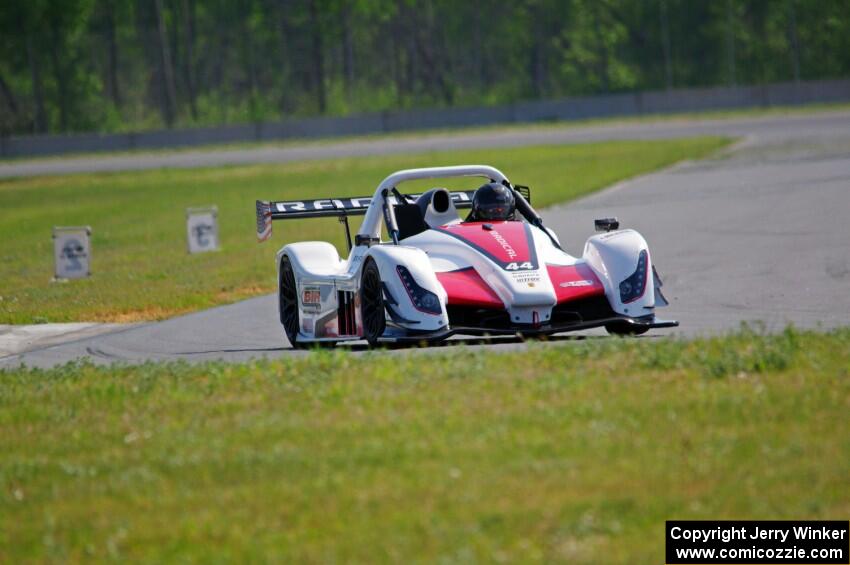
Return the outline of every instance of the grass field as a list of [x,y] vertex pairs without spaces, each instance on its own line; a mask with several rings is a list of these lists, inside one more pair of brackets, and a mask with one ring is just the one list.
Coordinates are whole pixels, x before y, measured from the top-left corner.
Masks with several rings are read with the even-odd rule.
[[[366,140],[424,138],[435,135],[455,134],[459,135],[484,132],[503,133],[514,131],[525,132],[530,130],[575,128],[651,122],[660,123],[688,120],[718,120],[775,117],[798,117],[850,110],[850,103],[839,102],[748,108],[726,109],[629,116],[515,123],[475,126],[438,128],[408,131],[319,138],[300,138],[276,141],[226,143],[187,147],[156,149],[143,149],[109,152],[108,155],[122,155],[209,151],[228,149],[257,149],[267,147],[309,146]],[[0,157],[0,162],[25,161],[47,161],[78,157],[104,157],[104,152],[82,152],[61,155],[40,157]]]
[[73,367],[0,373],[0,562],[126,560],[200,562],[481,562],[663,563],[665,519],[846,519],[850,506],[850,328],[825,334],[792,331],[767,337],[747,330],[732,336],[699,341],[592,339],[493,354],[481,349],[358,355],[321,351],[307,357],[238,365],[148,365],[130,368]]
[[[539,207],[575,198],[625,178],[644,173],[687,158],[700,158],[729,142],[718,137],[664,141],[611,142],[581,145],[534,147],[306,162],[289,164],[34,178],[0,181],[0,238],[4,243],[0,264],[0,323],[24,323],[82,321],[133,321],[157,319],[272,291],[275,283],[273,259],[277,247],[291,240],[329,239],[342,248],[341,230],[335,220],[293,222],[276,226],[274,240],[261,246],[255,242],[254,200],[259,199],[286,199],[371,195],[378,182],[391,172],[400,168],[483,162],[501,168],[513,181],[532,186],[534,204]],[[65,284],[52,284],[51,227],[57,225],[89,225],[93,227],[92,278]],[[223,251],[191,256],[186,253],[185,207],[212,204],[218,205]]]

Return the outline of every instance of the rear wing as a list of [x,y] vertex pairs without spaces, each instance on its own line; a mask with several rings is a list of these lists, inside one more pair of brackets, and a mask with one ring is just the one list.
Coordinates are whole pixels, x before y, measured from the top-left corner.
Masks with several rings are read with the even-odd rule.
[[[272,221],[279,220],[330,217],[343,217],[365,215],[373,197],[335,198],[294,201],[256,201],[256,225],[258,242],[264,242],[272,236]],[[466,191],[451,191],[450,194],[457,209],[471,208],[474,190]],[[516,186],[515,188],[526,200],[530,202],[530,192],[527,186]],[[388,198],[393,205],[400,204],[396,196],[390,194]],[[420,196],[419,194],[404,195],[414,200]]]

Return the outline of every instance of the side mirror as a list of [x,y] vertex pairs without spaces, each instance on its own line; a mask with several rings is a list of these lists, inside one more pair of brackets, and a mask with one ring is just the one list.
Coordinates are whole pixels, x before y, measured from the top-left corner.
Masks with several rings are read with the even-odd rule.
[[607,218],[595,219],[594,222],[595,230],[598,232],[609,232],[618,229],[620,224],[617,218],[613,217],[614,218]]

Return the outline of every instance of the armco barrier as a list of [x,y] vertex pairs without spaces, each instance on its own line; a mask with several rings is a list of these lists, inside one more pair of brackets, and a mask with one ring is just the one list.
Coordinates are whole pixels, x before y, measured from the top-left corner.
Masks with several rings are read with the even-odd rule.
[[493,107],[434,109],[376,113],[341,117],[317,117],[242,125],[162,130],[117,134],[82,134],[0,137],[0,157],[44,156],[72,153],[201,146],[214,144],[344,136],[441,128],[610,117],[784,105],[794,105],[818,102],[850,101],[850,80],[830,80],[795,83],[782,83],[754,86],[680,89],[566,98],[555,100],[529,101]]

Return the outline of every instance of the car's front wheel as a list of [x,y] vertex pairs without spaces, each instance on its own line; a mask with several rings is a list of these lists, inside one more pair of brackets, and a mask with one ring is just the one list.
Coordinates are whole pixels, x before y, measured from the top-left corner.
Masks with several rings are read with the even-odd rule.
[[383,294],[383,287],[378,266],[373,259],[368,258],[363,268],[361,278],[361,318],[363,325],[363,336],[373,348],[378,344],[378,340],[384,333],[386,326],[386,318]]

